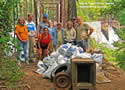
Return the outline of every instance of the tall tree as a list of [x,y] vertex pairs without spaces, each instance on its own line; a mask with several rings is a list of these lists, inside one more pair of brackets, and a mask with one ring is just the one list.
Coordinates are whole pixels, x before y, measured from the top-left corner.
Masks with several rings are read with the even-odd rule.
[[71,20],[73,16],[74,17],[77,17],[77,13],[76,4],[76,0],[68,0],[68,20]]
[[33,9],[32,0],[29,0],[29,13],[32,13],[33,10],[31,9]]

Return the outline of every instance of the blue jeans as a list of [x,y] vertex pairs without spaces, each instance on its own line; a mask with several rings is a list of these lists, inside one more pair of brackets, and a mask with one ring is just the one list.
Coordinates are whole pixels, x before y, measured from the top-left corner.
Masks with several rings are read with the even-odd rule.
[[77,43],[78,46],[81,47],[86,50],[87,48],[88,50],[89,44],[88,39],[84,39],[86,40],[82,40],[78,42]]
[[21,53],[23,50],[24,54],[25,61],[29,60],[28,55],[28,39],[25,43],[19,40],[18,39],[18,43],[20,47],[20,49],[18,53],[18,57],[21,61]]

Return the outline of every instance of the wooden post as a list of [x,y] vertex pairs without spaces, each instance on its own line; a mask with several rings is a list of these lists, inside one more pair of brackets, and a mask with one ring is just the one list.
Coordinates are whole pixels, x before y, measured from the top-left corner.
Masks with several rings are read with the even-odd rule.
[[35,15],[36,27],[38,23],[37,17],[38,13],[37,12],[37,4],[36,0],[34,0],[34,9]]

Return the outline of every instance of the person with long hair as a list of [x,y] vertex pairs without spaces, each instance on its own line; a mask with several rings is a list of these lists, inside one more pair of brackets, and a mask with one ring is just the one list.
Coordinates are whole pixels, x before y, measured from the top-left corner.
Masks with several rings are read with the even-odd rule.
[[76,32],[74,28],[73,29],[73,25],[71,21],[69,21],[68,20],[67,27],[64,31],[64,37],[63,35],[64,39],[65,44],[66,43],[70,43],[74,45],[74,41],[76,37]]
[[18,42],[20,49],[18,53],[18,64],[21,65],[20,61],[21,59],[21,53],[23,50],[24,54],[25,60],[27,64],[29,64],[28,51],[27,53],[28,49],[28,30],[26,24],[25,26],[25,22],[23,18],[19,18],[18,21],[18,25],[16,25],[15,33],[18,39]]
[[[51,34],[50,36],[49,31],[47,27],[44,27],[43,32],[44,33],[41,33],[39,38],[38,41],[39,55],[38,59],[40,60],[40,59],[44,56],[48,56],[49,54],[50,45],[51,41]],[[43,55],[43,56],[42,56],[42,55]]]

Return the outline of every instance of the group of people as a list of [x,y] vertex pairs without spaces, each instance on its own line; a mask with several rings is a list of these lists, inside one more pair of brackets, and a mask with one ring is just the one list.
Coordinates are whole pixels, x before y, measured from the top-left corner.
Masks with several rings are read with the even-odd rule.
[[53,26],[48,20],[48,16],[47,14],[43,14],[43,16],[42,21],[38,23],[37,29],[34,22],[33,21],[33,16],[32,14],[28,14],[28,19],[26,22],[23,18],[19,18],[18,23],[16,26],[15,33],[16,34],[18,39],[18,43],[20,47],[20,49],[18,55],[18,61],[20,65],[21,56],[21,52],[23,49],[24,53],[25,60],[29,65],[29,60],[31,60],[33,61],[35,56],[34,51],[34,47],[37,47],[38,51],[38,59],[40,60],[45,56],[47,56],[52,52],[57,49],[60,45],[68,43],[82,47],[85,52],[88,48],[89,44],[88,39],[91,34],[92,34],[93,30],[94,29],[87,24],[83,23],[81,18],[79,17],[75,18],[74,16],[72,19],[72,20],[67,22],[66,28],[62,28],[62,27],[61,23],[57,23],[56,26],[53,22]]

